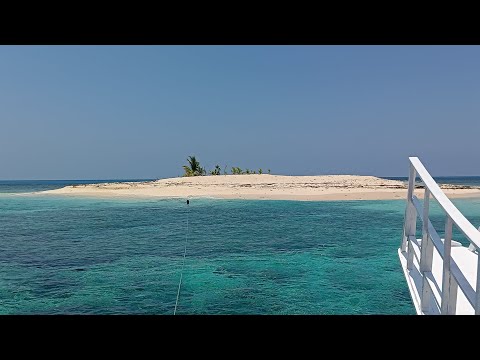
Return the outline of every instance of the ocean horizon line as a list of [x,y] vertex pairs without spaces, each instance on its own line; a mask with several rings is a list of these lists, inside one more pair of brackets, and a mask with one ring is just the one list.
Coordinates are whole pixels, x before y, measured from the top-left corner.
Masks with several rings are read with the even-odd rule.
[[[45,182],[58,181],[124,181],[155,181],[153,180],[172,178],[183,177],[181,176],[173,176],[162,178],[163,177],[151,178],[108,178],[86,179],[0,179],[0,182],[33,181]],[[384,179],[408,179],[408,176],[389,176],[367,175],[343,174],[327,174],[305,175],[296,175],[274,174],[270,175],[289,176],[333,176],[338,175],[343,176],[343,175],[366,176],[372,176]],[[480,175],[440,175],[436,176],[432,175],[432,177],[436,179],[449,178],[480,178]],[[220,175],[204,175],[207,176],[222,176]]]
[[27,182],[27,181],[31,182],[36,181],[42,182],[41,181],[47,182],[56,181],[152,181],[157,179],[159,178],[126,178],[110,179],[104,178],[106,179],[0,179],[0,182],[8,182],[23,181]]

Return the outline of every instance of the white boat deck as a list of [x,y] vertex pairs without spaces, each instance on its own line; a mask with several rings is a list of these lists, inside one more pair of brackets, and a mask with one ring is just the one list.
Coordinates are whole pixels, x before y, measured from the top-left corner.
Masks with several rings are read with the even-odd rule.
[[[412,247],[415,253],[412,270],[407,270],[407,252],[401,252],[400,248],[398,252],[404,273],[416,311],[418,315],[440,315],[443,274],[443,261],[438,251],[434,247],[432,266],[432,275],[428,280],[432,289],[433,296],[428,311],[421,311],[421,298],[423,282],[423,277],[419,269],[420,247],[421,239],[417,239],[417,243],[412,241]],[[451,257],[456,263],[470,285],[474,290],[476,286],[478,256],[467,248],[462,246],[452,246],[451,253]],[[456,314],[461,315],[475,315],[475,310],[462,291],[457,291],[457,297]]]

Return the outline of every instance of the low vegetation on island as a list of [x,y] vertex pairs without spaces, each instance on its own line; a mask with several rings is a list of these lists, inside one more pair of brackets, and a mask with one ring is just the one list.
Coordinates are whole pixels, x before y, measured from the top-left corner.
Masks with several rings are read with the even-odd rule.
[[[183,176],[187,177],[196,176],[202,176],[207,175],[206,169],[200,165],[200,163],[195,156],[189,156],[187,159],[188,165],[183,165],[184,172]],[[265,174],[261,167],[257,170],[251,170],[247,168],[243,170],[239,167],[231,167],[231,174],[234,175],[257,174]],[[214,169],[208,172],[209,175],[222,175],[221,167],[217,164]],[[226,165],[223,170],[223,175],[229,175]],[[269,168],[266,173],[270,174],[271,170]]]

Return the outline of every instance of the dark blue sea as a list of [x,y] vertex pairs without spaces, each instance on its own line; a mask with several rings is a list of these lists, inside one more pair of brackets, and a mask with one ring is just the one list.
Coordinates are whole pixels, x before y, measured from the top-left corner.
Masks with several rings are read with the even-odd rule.
[[[415,314],[397,254],[397,249],[401,239],[405,201],[324,201],[320,202],[193,199],[188,207],[183,199],[107,199],[38,194],[34,192],[90,181],[0,181],[0,314],[173,314],[189,217],[187,254],[177,314]],[[477,228],[480,224],[480,199],[452,200]],[[432,207],[432,221],[441,235],[445,218],[434,203]],[[462,180],[469,184],[480,184],[480,177]],[[454,239],[467,243],[460,234],[454,232]]]

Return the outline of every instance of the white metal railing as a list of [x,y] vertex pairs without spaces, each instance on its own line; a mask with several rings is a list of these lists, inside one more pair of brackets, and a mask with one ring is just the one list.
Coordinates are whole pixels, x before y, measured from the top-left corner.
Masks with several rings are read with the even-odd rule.
[[[441,314],[456,314],[457,289],[460,288],[469,302],[473,306],[476,315],[480,315],[480,260],[477,265],[477,282],[474,290],[451,256],[453,224],[470,240],[470,248],[475,249],[479,255],[480,243],[480,233],[461,213],[446,196],[417,157],[409,157],[410,169],[408,185],[407,202],[404,225],[404,231],[401,244],[401,251],[406,252],[407,264],[407,269],[412,271],[413,267],[414,256],[417,257],[423,281],[420,297],[421,311],[427,311],[430,305],[434,285],[432,271],[433,251],[435,247],[443,261],[443,275],[440,310]],[[430,195],[435,199],[446,214],[445,229],[445,237],[443,242],[429,219],[429,209]],[[414,195],[415,181],[417,174],[425,184],[425,191],[423,203]],[[422,238],[420,245],[416,238],[416,221],[418,215],[422,222]],[[420,254],[415,254],[414,245],[420,248]]]

